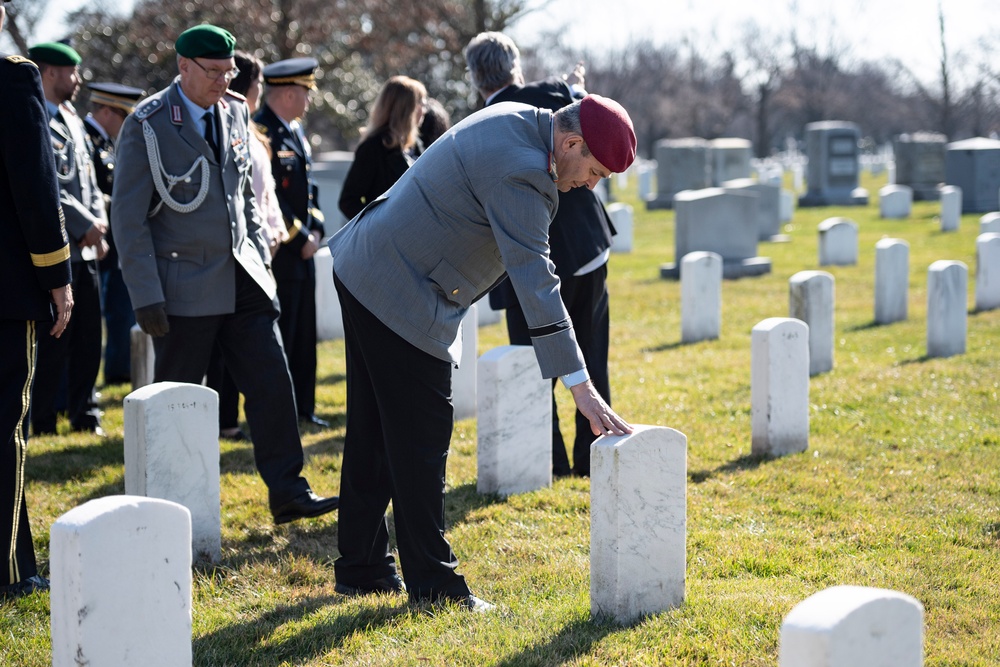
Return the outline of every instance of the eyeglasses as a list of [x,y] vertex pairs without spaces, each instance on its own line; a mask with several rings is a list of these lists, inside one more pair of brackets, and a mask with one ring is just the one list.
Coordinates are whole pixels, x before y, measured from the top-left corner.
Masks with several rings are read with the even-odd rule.
[[199,63],[195,58],[190,59],[204,71],[206,77],[211,80],[216,80],[221,77],[228,83],[237,77],[240,71],[238,68],[234,67],[230,69],[222,70],[213,68],[209,69]]

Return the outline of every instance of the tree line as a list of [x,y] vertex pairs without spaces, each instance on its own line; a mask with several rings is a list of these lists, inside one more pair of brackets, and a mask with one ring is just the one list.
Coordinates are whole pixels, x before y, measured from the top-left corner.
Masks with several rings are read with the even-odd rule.
[[[961,45],[952,52],[944,37],[946,14],[940,9],[940,77],[932,83],[920,81],[900,60],[869,60],[854,54],[848,42],[819,45],[798,34],[776,35],[753,23],[744,25],[741,39],[722,48],[693,39],[663,44],[638,39],[612,49],[600,44],[566,44],[558,32],[541,36],[538,44],[520,44],[528,79],[569,72],[579,60],[587,64],[587,89],[618,99],[629,111],[636,125],[640,154],[651,158],[656,140],[697,136],[750,138],[759,157],[783,150],[803,137],[806,123],[823,120],[851,121],[859,124],[866,146],[876,147],[905,132],[936,131],[952,140],[1000,133],[1000,72],[993,65],[997,44]],[[382,82],[398,73],[420,80],[457,121],[482,106],[466,74],[462,50],[472,37],[483,30],[507,31],[545,0],[417,0],[389,3],[379,0],[187,0],[169,6],[155,0],[138,0],[128,16],[115,15],[96,2],[69,15],[69,39],[82,57],[86,80],[113,80],[152,91],[165,87],[175,76],[173,41],[184,29],[204,21],[228,28],[237,38],[239,47],[267,61],[307,55],[319,60],[318,87],[307,125],[320,150],[352,149]],[[44,10],[45,0],[14,0],[10,34],[20,50],[28,47],[25,37]]]

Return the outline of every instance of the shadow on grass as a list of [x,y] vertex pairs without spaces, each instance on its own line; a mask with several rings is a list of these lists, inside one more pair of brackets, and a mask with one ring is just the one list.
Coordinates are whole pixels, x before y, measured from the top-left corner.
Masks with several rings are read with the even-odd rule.
[[475,481],[452,488],[446,492],[446,499],[445,512],[446,526],[451,526],[463,523],[470,514],[477,510],[497,504],[502,504],[506,502],[504,498],[496,494],[478,494]]
[[697,344],[697,342],[676,341],[672,343],[665,343],[655,347],[643,348],[642,353],[651,353],[662,352]]
[[582,619],[571,622],[563,627],[560,631],[545,642],[527,647],[522,651],[495,664],[494,667],[521,667],[562,664],[572,661],[581,656],[589,655],[594,645],[612,633],[629,630],[630,625],[619,625],[609,621]]
[[846,332],[857,332],[869,330],[891,325],[891,323],[880,323],[873,320],[872,321],[865,323],[844,328]]
[[69,479],[84,479],[92,474],[94,468],[111,465],[123,465],[124,454],[123,439],[116,437],[99,438],[90,435],[91,442],[69,444],[57,449],[48,448],[39,454],[32,447],[32,437],[28,442],[28,463],[29,475],[32,480],[48,483],[63,484]]
[[[231,445],[226,445],[220,455],[220,470],[221,474],[234,473],[249,473],[256,474],[257,470],[254,462],[253,451],[253,444],[249,441]],[[302,447],[307,459],[313,456],[343,454],[343,437],[335,436],[333,429],[327,430],[330,435]],[[321,432],[320,428],[315,432]],[[303,430],[303,435],[307,434]]]
[[732,472],[753,470],[775,458],[770,456],[753,454],[748,454],[709,470],[690,471],[688,476],[691,482],[697,484],[702,483],[718,475]]
[[317,377],[317,385],[321,384],[324,385],[334,385],[346,382],[346,375],[343,373],[332,373],[321,377]]
[[[339,612],[338,608],[344,604],[345,598],[338,596],[323,596],[281,606],[261,614],[253,612],[243,615],[247,620],[231,624],[194,639],[193,644],[194,665],[227,666],[301,664],[327,654],[331,650],[342,646],[347,639],[361,632],[378,632],[378,628],[392,623],[395,618],[412,613],[412,609],[402,597],[398,603],[359,607],[351,604],[349,611]],[[321,611],[325,607],[333,607],[321,620],[310,622],[309,617]],[[290,631],[282,626],[301,623],[308,626],[296,631]]]

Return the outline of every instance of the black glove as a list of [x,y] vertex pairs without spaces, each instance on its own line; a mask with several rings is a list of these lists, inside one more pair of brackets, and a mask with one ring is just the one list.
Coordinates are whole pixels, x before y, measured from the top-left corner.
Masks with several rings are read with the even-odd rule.
[[139,308],[135,310],[135,318],[142,331],[153,337],[161,337],[169,332],[169,325],[165,308],[165,304],[162,302]]

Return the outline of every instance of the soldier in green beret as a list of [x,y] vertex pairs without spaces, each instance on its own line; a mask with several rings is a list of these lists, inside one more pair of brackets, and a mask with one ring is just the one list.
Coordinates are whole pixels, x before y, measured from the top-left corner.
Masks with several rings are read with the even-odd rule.
[[248,108],[243,97],[228,90],[228,84],[238,73],[234,60],[235,40],[228,31],[207,24],[186,30],[176,41],[179,76],[169,87],[143,100],[125,121],[119,138],[111,217],[122,270],[139,327],[153,338],[155,356],[154,380],[200,384],[208,368],[213,349],[217,344],[239,392],[243,394],[257,468],[268,487],[270,508],[276,524],[322,515],[337,508],[338,497],[317,497],[301,473],[304,459],[299,431],[294,391],[277,323],[278,307],[269,246],[261,226],[252,189]]
[[92,158],[93,149],[81,118],[72,104],[81,83],[79,71],[80,56],[72,47],[61,43],[41,43],[29,48],[29,57],[38,65],[49,116],[49,127],[67,232],[70,240],[75,306],[74,318],[61,338],[44,337],[39,340],[37,366],[31,420],[34,434],[55,434],[57,423],[57,397],[64,373],[66,378],[66,394],[65,407],[73,430],[90,432],[104,436],[94,389],[101,362],[103,325],[100,295],[98,261],[107,254],[108,223],[103,194],[99,187]]

